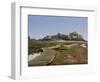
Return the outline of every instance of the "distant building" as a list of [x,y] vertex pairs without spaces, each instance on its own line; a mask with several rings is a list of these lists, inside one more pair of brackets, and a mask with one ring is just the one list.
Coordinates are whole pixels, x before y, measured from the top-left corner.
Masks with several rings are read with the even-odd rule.
[[80,35],[76,32],[73,32],[68,35],[68,36],[70,40],[83,40],[82,36]]

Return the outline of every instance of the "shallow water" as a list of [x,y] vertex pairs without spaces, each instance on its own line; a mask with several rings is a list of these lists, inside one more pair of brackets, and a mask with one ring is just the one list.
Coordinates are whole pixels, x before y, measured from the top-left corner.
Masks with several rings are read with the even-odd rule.
[[28,61],[32,60],[41,55],[41,53],[36,53],[28,55]]
[[88,47],[84,44],[79,45],[84,48]]

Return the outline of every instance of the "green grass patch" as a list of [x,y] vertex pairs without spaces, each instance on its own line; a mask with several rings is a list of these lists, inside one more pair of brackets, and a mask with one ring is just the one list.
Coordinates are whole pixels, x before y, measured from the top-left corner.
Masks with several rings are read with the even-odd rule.
[[65,51],[69,49],[68,47],[64,45],[60,45],[59,47],[54,48],[54,50],[61,51]]

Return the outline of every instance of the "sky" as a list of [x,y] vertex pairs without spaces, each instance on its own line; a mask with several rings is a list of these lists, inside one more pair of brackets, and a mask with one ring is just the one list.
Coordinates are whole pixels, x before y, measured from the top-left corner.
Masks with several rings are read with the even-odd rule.
[[72,16],[74,17],[68,16],[50,16],[34,15],[29,15],[28,18],[28,33],[30,37],[31,38],[35,39],[39,39],[45,37],[47,35],[54,35],[58,33],[65,34],[67,35],[68,34],[72,32],[76,32],[82,35],[85,40],[87,40],[88,32],[87,34],[88,24],[88,18],[86,17],[78,17]]

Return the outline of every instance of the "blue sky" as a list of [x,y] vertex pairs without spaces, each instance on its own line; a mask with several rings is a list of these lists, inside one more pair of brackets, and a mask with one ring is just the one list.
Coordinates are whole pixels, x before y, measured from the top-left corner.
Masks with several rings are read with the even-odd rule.
[[68,16],[45,16],[29,15],[28,18],[28,27],[29,35],[32,39],[33,38],[37,39],[42,38],[47,35],[53,35],[58,33],[67,34],[74,31],[77,32],[83,36],[83,38],[87,40],[87,36],[88,32],[87,34],[88,24],[88,18],[86,17],[76,17],[72,16],[74,17]]

